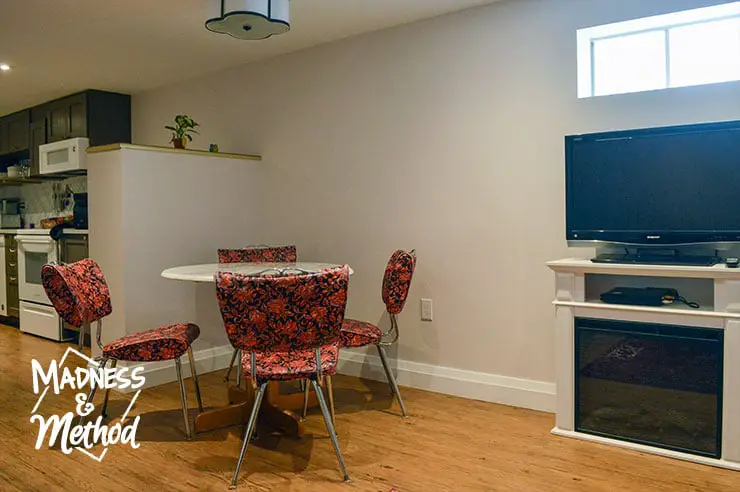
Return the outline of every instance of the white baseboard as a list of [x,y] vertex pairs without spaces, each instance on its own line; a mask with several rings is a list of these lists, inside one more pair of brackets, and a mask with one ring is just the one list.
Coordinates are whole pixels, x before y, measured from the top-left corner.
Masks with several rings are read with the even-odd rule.
[[[228,367],[233,353],[233,349],[231,345],[226,345],[193,352],[196,366],[196,370],[199,375],[219,370],[224,370]],[[139,366],[144,367],[142,375],[147,379],[144,388],[152,387],[176,381],[175,361],[169,360],[167,361],[161,361],[141,363],[131,363],[126,365],[131,368]],[[184,378],[190,378],[190,365],[188,356],[181,357],[182,369]]]
[[572,431],[564,430],[556,427],[551,430],[552,434],[560,436],[567,437],[619,447],[641,452],[707,465],[739,471],[740,471],[740,463],[725,460],[706,457],[650,446],[598,436]]
[[[555,384],[551,383],[431,365],[390,358],[389,362],[399,385],[472,399],[549,412],[554,412],[556,407]],[[342,350],[337,371],[343,374],[381,381],[387,381],[379,356],[346,350]]]
[[[472,399],[549,412],[555,412],[555,384],[544,382],[450,368],[394,359],[388,359],[399,385]],[[338,373],[381,381],[386,379],[379,356],[346,350],[341,351]],[[234,349],[229,345],[224,345],[194,352],[197,372],[200,374],[227,369]],[[145,388],[152,387],[175,381],[176,374],[173,360],[133,364],[128,367],[143,366],[144,370],[143,374],[146,379]],[[182,357],[183,375],[187,378],[191,376],[188,357]]]

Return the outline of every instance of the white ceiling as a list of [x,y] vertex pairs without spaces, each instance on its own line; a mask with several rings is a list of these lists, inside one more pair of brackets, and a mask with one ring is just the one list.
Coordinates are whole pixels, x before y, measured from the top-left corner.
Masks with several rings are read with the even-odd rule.
[[206,31],[204,21],[218,12],[219,0],[0,0],[0,63],[7,63],[14,68],[9,72],[0,72],[0,115],[84,89],[95,88],[134,93],[204,74],[355,35],[490,3],[497,0],[291,0],[291,29],[289,33],[262,41],[242,41]]

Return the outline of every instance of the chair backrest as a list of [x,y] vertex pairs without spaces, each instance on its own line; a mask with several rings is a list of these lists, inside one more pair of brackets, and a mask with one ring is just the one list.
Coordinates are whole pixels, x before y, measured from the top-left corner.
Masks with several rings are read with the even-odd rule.
[[112,312],[110,293],[101,269],[95,261],[88,258],[66,265],[48,264],[43,266],[41,271],[42,283],[48,297],[57,312],[62,319],[74,327],[80,327],[84,324],[100,320]]
[[402,250],[396,250],[392,255],[386,267],[382,287],[382,298],[389,314],[397,314],[402,311],[407,298],[416,264],[416,257],[414,249],[409,252]]
[[233,347],[252,352],[282,352],[312,349],[338,342],[345,312],[350,267],[345,266],[315,273],[274,275],[268,273],[254,276],[225,272],[216,272],[217,296],[227,334]]
[[219,263],[247,263],[262,262],[285,263],[295,263],[297,260],[297,249],[295,245],[288,245],[284,246],[254,246],[241,249],[218,249],[218,259]]

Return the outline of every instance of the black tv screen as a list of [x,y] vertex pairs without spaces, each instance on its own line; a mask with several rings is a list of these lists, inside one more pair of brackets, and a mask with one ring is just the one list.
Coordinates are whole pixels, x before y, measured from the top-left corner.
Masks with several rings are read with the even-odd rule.
[[740,241],[740,121],[566,136],[566,227],[568,241],[600,241],[635,244],[674,244]]

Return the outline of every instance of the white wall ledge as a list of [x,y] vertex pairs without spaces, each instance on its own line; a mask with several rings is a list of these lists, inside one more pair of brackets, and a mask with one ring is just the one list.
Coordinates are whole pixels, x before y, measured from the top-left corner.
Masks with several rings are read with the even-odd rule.
[[87,153],[91,154],[116,151],[124,149],[140,150],[147,151],[192,155],[226,158],[261,161],[262,157],[258,155],[240,154],[234,153],[212,152],[203,150],[187,149],[179,149],[167,147],[141,145],[125,143],[116,143],[107,145],[91,147],[87,148]]

